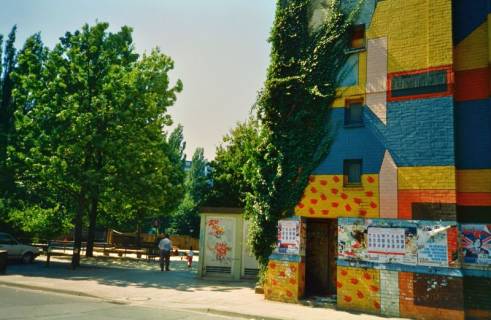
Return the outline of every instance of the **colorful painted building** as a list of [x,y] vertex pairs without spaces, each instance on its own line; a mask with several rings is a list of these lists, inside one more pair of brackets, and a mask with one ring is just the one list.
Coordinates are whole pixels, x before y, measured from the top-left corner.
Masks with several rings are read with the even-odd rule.
[[[278,247],[270,260],[265,287],[265,298],[293,303],[306,296],[335,296],[339,308],[383,315],[425,319],[491,319],[491,46],[491,0],[367,0],[353,31],[350,55],[333,108],[331,120],[336,131],[330,153],[313,174],[293,218],[279,223]],[[314,1],[310,24],[314,29],[323,15],[322,1]],[[341,1],[346,5],[354,1]]]

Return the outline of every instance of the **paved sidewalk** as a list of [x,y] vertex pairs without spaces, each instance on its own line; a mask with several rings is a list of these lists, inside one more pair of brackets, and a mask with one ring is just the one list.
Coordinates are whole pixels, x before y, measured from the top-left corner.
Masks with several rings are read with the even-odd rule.
[[15,264],[9,266],[6,275],[0,275],[0,285],[14,286],[86,296],[96,297],[118,303],[160,308],[168,308],[180,310],[194,310],[245,318],[266,319],[276,319],[322,320],[388,319],[370,315],[350,313],[331,309],[317,308],[299,305],[268,301],[261,295],[254,293],[254,283],[250,281],[239,282],[197,279],[195,266],[190,270],[185,266],[185,261],[175,260],[171,261],[171,272],[160,272],[157,262],[147,262],[134,260],[106,259],[98,259],[82,260],[82,266],[76,270],[70,270],[68,260],[54,259],[48,269],[42,261],[29,265]]

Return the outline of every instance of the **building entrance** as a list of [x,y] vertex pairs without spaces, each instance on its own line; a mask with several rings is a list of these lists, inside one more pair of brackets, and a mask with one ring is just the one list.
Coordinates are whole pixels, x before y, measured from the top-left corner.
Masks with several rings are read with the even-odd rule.
[[337,246],[337,219],[307,219],[307,234],[306,257],[306,285],[305,290],[306,296],[327,296],[336,294],[336,268]]

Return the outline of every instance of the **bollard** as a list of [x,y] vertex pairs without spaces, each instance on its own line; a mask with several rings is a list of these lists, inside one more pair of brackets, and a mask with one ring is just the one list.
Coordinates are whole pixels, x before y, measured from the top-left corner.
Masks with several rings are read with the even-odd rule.
[[7,265],[8,255],[7,251],[1,250],[0,251],[0,274],[4,274],[6,273]]
[[47,254],[46,261],[46,267],[49,267],[50,263],[50,259],[51,255],[52,247],[51,247],[48,245],[46,249],[46,256]]

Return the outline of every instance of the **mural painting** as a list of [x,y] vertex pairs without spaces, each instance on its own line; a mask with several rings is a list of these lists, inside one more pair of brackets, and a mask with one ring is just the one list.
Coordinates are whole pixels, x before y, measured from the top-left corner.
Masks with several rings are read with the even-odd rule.
[[209,217],[206,221],[206,245],[205,258],[207,262],[207,265],[218,266],[231,267],[234,255],[234,238],[235,220],[231,218],[215,217]]

